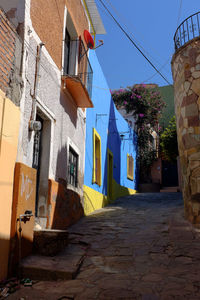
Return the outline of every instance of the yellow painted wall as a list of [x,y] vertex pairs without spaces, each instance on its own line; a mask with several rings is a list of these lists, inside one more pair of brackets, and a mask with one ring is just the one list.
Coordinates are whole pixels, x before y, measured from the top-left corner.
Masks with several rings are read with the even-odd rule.
[[114,179],[113,181],[113,198],[116,199],[120,197],[126,196],[128,195],[132,195],[136,193],[137,191],[126,187],[119,185]]
[[106,196],[100,193],[89,187],[84,185],[83,187],[84,199],[84,211],[85,215],[88,215],[94,211],[99,209],[105,206],[109,203]]
[[17,153],[18,137],[20,118],[20,112],[19,108],[14,105],[8,98],[6,98],[4,93],[0,89],[0,280],[6,277],[7,273],[8,258],[9,250],[10,233],[11,225],[11,220],[12,200],[13,188],[14,170],[16,159]]
[[108,197],[100,193],[89,187],[84,185],[83,189],[84,193],[84,211],[85,215],[88,215],[94,211],[102,208],[110,203],[114,202],[117,198],[124,196],[131,195],[136,193],[136,190],[131,189],[120,185],[113,179],[113,190],[112,188],[113,194],[113,200],[108,199]]

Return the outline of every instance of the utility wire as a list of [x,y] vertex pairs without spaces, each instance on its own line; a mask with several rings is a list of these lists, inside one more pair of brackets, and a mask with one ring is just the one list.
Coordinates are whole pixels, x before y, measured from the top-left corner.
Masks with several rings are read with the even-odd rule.
[[[159,72],[160,71],[167,65],[171,58],[172,57],[168,58],[166,62],[159,68]],[[142,82],[143,83],[147,82],[157,75],[157,72],[153,74],[152,75]]]
[[[123,24],[125,28],[129,30],[128,26],[129,25],[133,26],[130,22],[126,24],[127,20],[121,13],[120,14],[116,7],[112,4],[110,0],[105,0],[115,12],[122,21],[124,21],[124,24]],[[146,53],[149,57],[160,65],[162,64],[159,60],[151,55],[139,42],[135,37],[135,35],[131,32],[129,31],[129,33],[130,35],[140,48],[141,49]],[[157,50],[156,50],[152,48],[152,49],[155,53]],[[139,33],[140,35],[142,34],[140,33]],[[158,53],[157,56],[159,56]],[[160,71],[160,68],[159,69]]]
[[[141,49],[145,52],[146,52],[146,54],[154,60],[156,61],[158,61],[156,62],[162,66],[157,69],[160,71],[167,65],[167,62],[171,59],[169,58],[165,63],[161,65],[162,64],[157,60],[149,53],[144,48],[138,41],[134,36],[133,33],[130,32],[130,34],[133,39]],[[104,10],[100,4],[97,4],[98,10],[99,8],[110,21],[110,15]],[[113,9],[117,14],[120,17],[119,13],[118,13],[116,8],[111,4],[110,0],[106,0],[106,2],[110,4]],[[154,77],[154,76],[159,73],[157,73],[157,72],[152,75],[150,76],[152,77],[148,78],[149,79],[142,82],[145,82],[149,80]],[[128,27],[125,23],[124,25],[128,30]],[[114,75],[112,76],[119,76],[116,74]],[[168,70],[167,71],[168,73]]]
[[101,4],[102,4],[105,9],[109,14],[121,30],[126,36],[135,47],[149,63],[156,71],[168,84],[168,85],[172,85],[171,84],[161,73],[147,57],[142,51],[136,44],[130,36],[124,29],[112,14],[106,6],[102,0],[99,0]]

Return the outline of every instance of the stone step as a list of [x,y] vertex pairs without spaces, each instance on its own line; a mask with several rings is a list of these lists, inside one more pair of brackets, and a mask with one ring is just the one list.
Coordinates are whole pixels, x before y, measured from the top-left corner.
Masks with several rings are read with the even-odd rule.
[[44,229],[39,229],[41,230],[34,230],[33,253],[38,254],[49,256],[55,255],[60,252],[67,246],[68,242],[68,231],[66,230],[45,229]]
[[172,192],[180,192],[180,190],[178,186],[174,186],[176,187],[163,187],[160,191],[160,192],[164,193],[167,192],[165,193]]
[[21,263],[21,274],[23,278],[29,278],[33,280],[44,280],[44,281],[61,279],[62,280],[71,280],[75,278],[85,257],[85,248],[80,245],[76,244],[74,245],[69,245],[61,252],[55,256],[49,256],[37,255],[37,254],[29,256],[23,259]]

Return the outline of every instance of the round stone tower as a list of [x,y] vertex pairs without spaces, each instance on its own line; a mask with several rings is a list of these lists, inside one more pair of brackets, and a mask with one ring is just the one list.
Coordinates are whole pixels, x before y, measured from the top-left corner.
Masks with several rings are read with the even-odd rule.
[[175,34],[174,40],[175,44],[175,53],[172,60],[172,70],[174,82],[175,109],[177,124],[177,129],[179,153],[181,166],[183,194],[185,211],[185,216],[193,223],[200,223],[200,26],[200,13],[197,13],[186,19],[178,28]]

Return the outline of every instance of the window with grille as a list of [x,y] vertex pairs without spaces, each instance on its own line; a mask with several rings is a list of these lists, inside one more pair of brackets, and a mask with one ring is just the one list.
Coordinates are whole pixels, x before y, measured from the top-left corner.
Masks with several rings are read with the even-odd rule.
[[127,154],[127,178],[131,180],[133,180],[134,163],[134,161],[132,155]]
[[100,187],[101,185],[101,139],[99,135],[95,129],[93,127],[93,179],[93,183],[97,183]]
[[78,154],[74,151],[72,147],[69,147],[69,152],[68,169],[68,183],[74,186],[75,187],[77,187],[78,183]]

